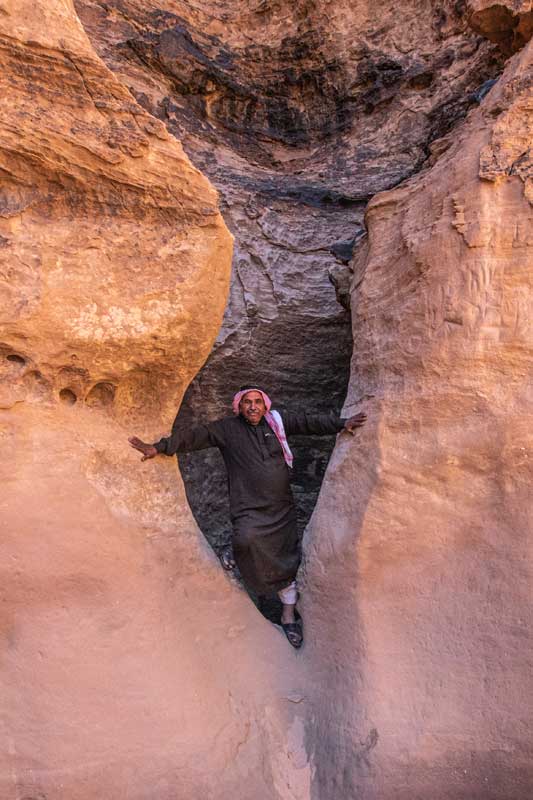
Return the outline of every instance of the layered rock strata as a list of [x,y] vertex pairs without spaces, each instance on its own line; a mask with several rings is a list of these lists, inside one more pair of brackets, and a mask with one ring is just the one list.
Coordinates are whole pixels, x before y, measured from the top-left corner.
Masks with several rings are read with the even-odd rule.
[[1,515],[2,615],[0,796],[5,800],[52,798],[59,800],[209,798],[307,798],[309,774],[303,749],[303,727],[296,714],[304,694],[296,694],[288,643],[256,613],[247,597],[229,584],[203,544],[187,505],[175,462],[162,459],[142,465],[125,440],[133,432],[152,440],[168,430],[186,385],[206,357],[220,323],[228,285],[232,241],[218,211],[216,194],[161,123],[143,110],[96,56],[68,0],[2,0],[0,7],[0,76],[3,114],[0,124],[0,424],[2,446]]
[[[316,704],[307,732],[317,771],[313,797],[353,797],[404,800],[527,800],[533,787],[532,685],[533,638],[531,533],[533,529],[531,490],[533,475],[533,327],[533,217],[531,181],[533,128],[533,44],[508,64],[502,78],[456,136],[455,142],[433,167],[397,189],[375,196],[367,208],[368,240],[353,262],[352,314],[356,342],[346,412],[367,409],[369,423],[357,440],[339,439],[307,538],[306,603],[309,657],[314,675]],[[335,607],[333,624],[325,610]]]
[[[345,395],[352,346],[347,302],[352,250],[364,234],[364,206],[375,193],[396,185],[450,145],[449,130],[482,98],[488,80],[497,78],[504,62],[498,49],[471,31],[464,6],[456,3],[405,2],[401,6],[385,0],[371,7],[361,2],[202,2],[118,0],[75,0],[81,19],[98,52],[142,104],[180,138],[188,155],[221,191],[223,214],[236,239],[231,292],[224,322],[211,356],[185,398],[179,423],[185,425],[228,413],[233,388],[250,381],[263,383],[279,406],[321,410],[339,408]],[[208,452],[181,459],[192,509],[212,542],[222,542],[229,532],[223,468],[216,453]],[[296,446],[295,490],[302,527],[309,516],[333,442],[307,440]]]

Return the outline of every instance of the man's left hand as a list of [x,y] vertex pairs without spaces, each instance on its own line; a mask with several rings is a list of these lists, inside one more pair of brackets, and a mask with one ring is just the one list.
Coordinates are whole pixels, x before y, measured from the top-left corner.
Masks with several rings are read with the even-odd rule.
[[346,431],[353,435],[355,434],[356,429],[360,427],[365,423],[367,416],[364,412],[360,412],[346,420],[344,427]]
[[144,463],[144,461],[155,457],[159,454],[157,450],[153,445],[145,443],[137,437],[133,436],[128,439],[131,446],[135,449],[139,451],[144,455],[141,459]]

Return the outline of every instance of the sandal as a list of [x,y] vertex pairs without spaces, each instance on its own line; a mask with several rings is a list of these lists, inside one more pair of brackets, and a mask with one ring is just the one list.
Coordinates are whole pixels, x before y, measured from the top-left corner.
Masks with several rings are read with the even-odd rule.
[[289,642],[295,649],[299,649],[303,643],[303,633],[301,619],[293,623],[281,623],[281,626]]
[[233,555],[232,547],[228,545],[223,548],[220,552],[219,557],[220,562],[222,566],[226,571],[230,571],[234,569],[236,565]]

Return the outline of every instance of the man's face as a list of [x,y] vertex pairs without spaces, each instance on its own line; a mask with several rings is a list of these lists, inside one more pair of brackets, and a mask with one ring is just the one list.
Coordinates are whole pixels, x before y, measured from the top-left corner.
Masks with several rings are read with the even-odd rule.
[[266,407],[262,395],[256,391],[250,391],[243,396],[239,404],[239,409],[241,413],[250,424],[257,425],[261,420],[266,412]]

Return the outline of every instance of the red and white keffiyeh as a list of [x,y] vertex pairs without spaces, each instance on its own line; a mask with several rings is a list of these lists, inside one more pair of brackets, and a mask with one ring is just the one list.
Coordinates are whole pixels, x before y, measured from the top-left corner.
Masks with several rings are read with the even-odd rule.
[[268,395],[262,390],[258,388],[250,388],[237,392],[234,397],[232,403],[232,407],[235,414],[240,414],[239,406],[241,399],[247,394],[252,391],[257,391],[262,395],[266,408],[265,419],[267,423],[272,429],[282,448],[285,461],[290,468],[292,468],[293,462],[293,456],[288,443],[281,415],[275,410],[271,410],[272,403]]

